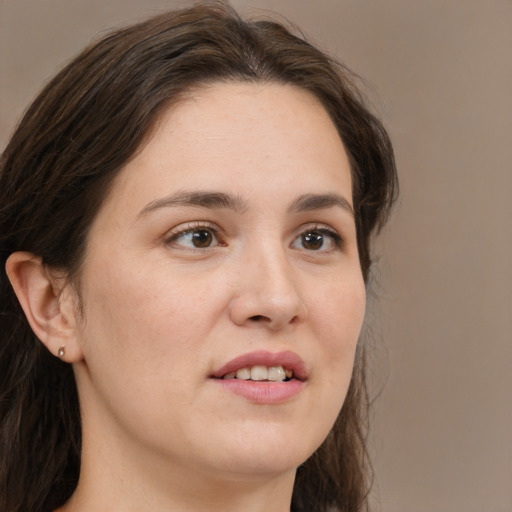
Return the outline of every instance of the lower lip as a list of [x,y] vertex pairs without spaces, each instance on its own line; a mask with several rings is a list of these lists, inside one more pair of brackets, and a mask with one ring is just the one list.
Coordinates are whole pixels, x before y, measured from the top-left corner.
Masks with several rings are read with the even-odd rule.
[[296,379],[284,382],[278,382],[258,381],[235,379],[213,379],[226,390],[235,394],[241,396],[254,403],[261,404],[281,404],[291,399],[300,393],[304,386],[304,382]]

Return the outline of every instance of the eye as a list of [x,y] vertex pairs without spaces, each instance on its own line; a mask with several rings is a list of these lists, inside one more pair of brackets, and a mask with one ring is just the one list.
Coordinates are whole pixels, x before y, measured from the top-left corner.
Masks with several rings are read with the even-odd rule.
[[292,242],[291,247],[299,249],[305,249],[309,251],[329,252],[340,248],[342,244],[342,239],[336,232],[326,228],[321,228],[313,227],[304,231]]
[[206,249],[224,244],[219,240],[218,231],[214,226],[207,224],[188,224],[188,225],[179,227],[172,231],[167,238],[167,244],[182,247],[189,249]]

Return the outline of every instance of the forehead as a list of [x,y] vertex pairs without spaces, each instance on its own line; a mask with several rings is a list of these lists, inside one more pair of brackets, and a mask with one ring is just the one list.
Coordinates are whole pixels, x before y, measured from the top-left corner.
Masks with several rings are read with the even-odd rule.
[[287,190],[296,194],[339,192],[351,199],[351,184],[349,163],[340,137],[328,114],[318,100],[310,93],[291,85],[251,83],[222,83],[198,88],[178,103],[165,109],[156,122],[145,146],[124,168],[115,180],[112,192],[113,196],[122,195],[140,208],[149,202],[180,189],[193,190],[197,188],[230,192],[247,197],[266,190],[269,197]]

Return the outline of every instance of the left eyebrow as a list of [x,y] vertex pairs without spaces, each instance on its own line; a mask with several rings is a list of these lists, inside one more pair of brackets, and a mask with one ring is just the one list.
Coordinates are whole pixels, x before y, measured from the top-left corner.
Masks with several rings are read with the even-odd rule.
[[327,194],[306,194],[302,195],[292,202],[288,209],[289,212],[297,213],[317,210],[326,209],[334,207],[340,207],[354,216],[354,212],[353,208],[347,199],[335,193],[331,193]]

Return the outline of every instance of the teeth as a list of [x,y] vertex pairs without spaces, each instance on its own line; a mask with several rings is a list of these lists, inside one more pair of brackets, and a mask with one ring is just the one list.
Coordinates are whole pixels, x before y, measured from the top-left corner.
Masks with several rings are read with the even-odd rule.
[[285,380],[286,376],[285,370],[284,370],[282,366],[273,366],[275,367],[270,367],[268,370],[268,375],[267,379],[271,381],[281,381]]
[[268,378],[268,372],[267,367],[260,365],[256,365],[251,368],[251,380],[260,381],[269,379]]
[[277,366],[267,367],[263,365],[256,365],[252,367],[247,367],[239,369],[235,372],[230,372],[223,376],[224,379],[234,379],[260,381],[265,381],[280,382],[293,377],[293,371],[288,369],[285,370],[281,365]]
[[250,368],[242,368],[238,370],[237,369],[236,376],[237,379],[248,380],[251,378],[251,372]]

